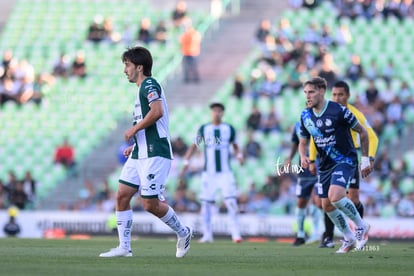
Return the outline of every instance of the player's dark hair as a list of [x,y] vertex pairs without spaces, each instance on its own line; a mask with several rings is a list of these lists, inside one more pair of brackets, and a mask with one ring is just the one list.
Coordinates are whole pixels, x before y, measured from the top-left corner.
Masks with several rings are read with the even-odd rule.
[[152,56],[149,50],[145,48],[140,46],[137,46],[132,48],[128,48],[122,55],[121,60],[122,58],[122,62],[129,61],[136,65],[136,66],[141,65],[143,66],[143,74],[146,76],[152,76],[152,69],[153,61]]
[[343,88],[345,92],[349,97],[350,93],[350,88],[348,84],[344,81],[341,80],[341,81],[336,82],[333,87],[339,88]]
[[210,105],[210,109],[216,108],[217,107],[221,109],[223,112],[225,109],[225,108],[223,104],[216,102],[215,103],[211,103]]
[[323,78],[318,76],[306,81],[303,85],[303,86],[310,85],[312,85],[320,89],[321,88],[323,88],[325,91],[327,88],[327,81]]

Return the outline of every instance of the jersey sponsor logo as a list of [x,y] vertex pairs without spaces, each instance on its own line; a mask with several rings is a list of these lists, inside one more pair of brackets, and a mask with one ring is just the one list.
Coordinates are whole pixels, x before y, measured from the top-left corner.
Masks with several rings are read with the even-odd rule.
[[343,175],[343,171],[336,171],[331,174],[333,175],[341,175],[342,176]]
[[314,137],[314,141],[317,146],[321,148],[321,147],[325,147],[329,146],[334,145],[336,144],[336,140],[334,135],[332,135],[328,137]]
[[329,128],[331,129],[326,129],[325,131],[326,133],[330,133],[335,131],[335,128]]
[[153,183],[148,187],[152,190],[155,190],[156,189],[156,185],[157,184]]

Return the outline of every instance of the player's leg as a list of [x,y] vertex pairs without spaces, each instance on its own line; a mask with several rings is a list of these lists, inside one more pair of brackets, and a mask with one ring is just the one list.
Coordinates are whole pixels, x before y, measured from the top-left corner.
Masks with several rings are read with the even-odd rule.
[[116,211],[117,229],[119,241],[119,246],[108,251],[100,254],[100,257],[128,257],[132,256],[131,243],[131,233],[133,213],[130,205],[130,201],[133,195],[138,191],[140,182],[136,166],[136,160],[129,158],[126,163],[125,163],[121,173],[116,199]]
[[[308,240],[307,239],[307,243],[312,243],[318,241],[320,237],[320,224],[322,212],[321,207],[321,201],[319,197],[316,192],[315,183],[312,184],[311,197],[312,201],[311,199],[312,204],[308,204],[309,213],[310,213],[312,220],[312,233]],[[316,183],[316,180],[311,181]]]
[[346,196],[346,190],[348,186],[350,181],[354,175],[354,170],[357,168],[344,164],[339,164],[335,169],[331,179],[331,186],[329,190],[329,199],[335,207],[343,212],[347,217],[353,221],[356,226],[356,230],[357,246],[356,244],[357,249],[361,249],[366,243],[368,239],[368,234],[370,225],[363,221],[356,208],[352,201]]
[[[348,252],[355,247],[356,241],[354,235],[350,229],[345,217],[344,214],[331,203],[331,196],[333,185],[331,184],[333,176],[337,174],[335,170],[329,170],[331,171],[320,172],[320,180],[318,184],[318,195],[321,197],[323,210],[325,211],[332,221],[345,236],[345,240],[343,246],[336,253],[344,253]],[[346,192],[344,188],[343,193],[345,197]]]
[[160,157],[153,157],[148,159],[138,160],[138,168],[141,178],[141,196],[144,209],[159,218],[177,234],[178,240],[176,257],[180,258],[185,256],[189,249],[192,235],[192,230],[182,224],[172,207],[167,204],[163,195],[164,187],[171,165],[171,160]]
[[323,234],[320,246],[320,248],[333,248],[334,246],[334,229],[335,225],[327,214],[328,213],[324,212],[324,222],[325,230]]
[[221,173],[217,182],[217,183],[221,184],[223,194],[224,202],[226,206],[229,219],[229,223],[230,231],[232,238],[233,242],[240,243],[242,240],[238,218],[239,211],[237,201],[237,189],[234,176],[232,173]]
[[348,196],[349,198],[354,204],[359,214],[360,214],[361,218],[363,218],[364,212],[364,207],[362,203],[359,198],[359,193],[360,175],[360,171],[357,169],[356,168],[354,176],[351,181],[348,192]]
[[213,242],[213,237],[212,222],[213,212],[215,201],[216,186],[213,180],[215,179],[215,175],[210,175],[204,172],[201,177],[201,191],[200,195],[201,207],[200,213],[202,222],[202,236],[199,242],[204,243]]
[[305,236],[304,223],[306,216],[306,209],[310,194],[311,190],[307,189],[306,185],[307,181],[301,178],[298,178],[296,186],[296,192],[297,200],[296,213],[297,233],[296,238],[293,244],[295,246],[299,246],[305,243]]

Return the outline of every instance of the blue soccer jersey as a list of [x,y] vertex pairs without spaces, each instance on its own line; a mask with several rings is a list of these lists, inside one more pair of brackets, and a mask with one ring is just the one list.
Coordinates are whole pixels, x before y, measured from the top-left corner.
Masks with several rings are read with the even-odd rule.
[[357,153],[354,146],[351,135],[349,130],[355,126],[358,122],[355,116],[346,107],[334,102],[327,100],[324,108],[320,114],[317,114],[310,108],[305,109],[301,115],[301,121],[300,134],[301,138],[310,139],[311,135],[313,137],[317,151],[319,155],[319,167],[320,171],[330,170],[338,164],[345,163],[353,166],[357,166]]

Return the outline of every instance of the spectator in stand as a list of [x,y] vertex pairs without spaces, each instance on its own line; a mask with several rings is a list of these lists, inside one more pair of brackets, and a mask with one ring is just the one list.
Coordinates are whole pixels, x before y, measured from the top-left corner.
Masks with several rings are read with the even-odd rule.
[[237,75],[234,80],[233,86],[233,90],[232,95],[238,99],[242,99],[244,94],[245,88],[244,89],[243,79],[241,75]]
[[105,38],[105,32],[103,24],[103,17],[100,15],[96,15],[93,21],[89,27],[88,31],[87,40],[88,40],[94,43],[98,43],[104,40]]
[[183,24],[184,22],[187,18],[187,5],[186,1],[181,0],[179,1],[178,1],[175,8],[172,13],[172,22],[174,27],[176,28],[180,28]]
[[[384,181],[390,177],[392,173],[393,168],[392,167],[392,163],[391,161],[387,150],[384,150],[374,164],[374,168],[379,174],[380,180],[383,181]],[[398,186],[398,181],[397,184]]]
[[78,51],[76,54],[75,59],[72,64],[71,69],[71,75],[77,77],[84,78],[87,76],[87,72],[85,59],[85,55],[83,51]]
[[7,49],[3,54],[3,57],[0,69],[0,80],[3,80],[5,77],[10,76],[9,69],[11,62],[12,64],[13,57],[13,53],[11,49]]
[[[273,36],[271,28],[272,25],[269,19],[263,19],[262,21],[261,19],[259,26],[256,31],[255,37],[256,41],[260,44],[265,44],[266,40],[266,38],[270,35],[272,38]],[[273,39],[274,41],[274,38]]]
[[401,0],[387,0],[384,6],[383,13],[383,14],[386,20],[387,19],[391,16],[393,16],[400,20],[400,22],[403,18],[403,16],[400,10],[400,8]]
[[14,171],[10,170],[8,173],[8,179],[4,186],[5,190],[8,195],[16,188],[18,180]]
[[388,85],[389,84],[390,84],[392,79],[395,77],[395,67],[394,63],[392,59],[389,59],[387,63],[383,69],[382,73],[382,77]]
[[37,182],[32,176],[31,172],[30,171],[26,171],[24,179],[22,181],[23,185],[23,189],[26,194],[27,194],[28,202],[28,203],[33,204],[35,203],[36,199],[36,191],[38,183]]
[[407,193],[399,202],[397,206],[397,214],[402,217],[414,217],[414,191],[410,191],[412,192]]
[[260,129],[261,123],[262,115],[260,111],[257,106],[253,105],[252,110],[247,120],[246,125],[248,130],[255,131]]
[[386,118],[387,124],[395,125],[400,136],[402,133],[403,128],[404,124],[403,112],[403,108],[398,96],[394,96],[394,97],[391,103],[387,106],[386,111]]
[[118,43],[121,39],[121,35],[117,32],[114,29],[113,25],[113,21],[112,17],[106,17],[103,22],[104,37],[104,41],[106,42],[113,43]]
[[181,179],[174,193],[173,199],[172,200],[171,207],[178,212],[199,212],[200,208],[200,204],[195,200],[195,198],[194,194],[190,192],[187,188],[186,182],[185,181]]
[[377,64],[375,59],[372,59],[368,67],[366,68],[365,73],[365,77],[370,81],[374,81],[378,76],[378,69]]
[[261,128],[263,132],[266,136],[273,132],[276,132],[281,130],[280,123],[280,119],[274,107],[271,107],[269,113],[264,116],[263,117],[261,123]]
[[354,53],[351,57],[351,63],[346,70],[346,78],[349,78],[354,84],[358,81],[363,77],[364,77],[364,71],[359,55],[355,54]]
[[61,53],[58,60],[55,63],[53,67],[52,75],[56,77],[68,77],[70,68],[70,64],[68,55],[64,54],[66,53]]
[[15,187],[9,194],[9,201],[11,205],[15,206],[21,210],[24,210],[29,199],[28,200],[28,195],[25,193],[23,183],[22,181],[17,181]]
[[380,99],[379,96],[379,92],[375,84],[375,81],[373,80],[369,80],[367,89],[365,91],[365,97],[369,105],[373,105],[377,103]]
[[151,29],[151,21],[149,18],[145,17],[141,19],[140,25],[137,36],[137,40],[145,44],[148,44],[154,40],[153,35]]
[[334,61],[333,55],[329,53],[326,53],[322,58],[321,65],[319,71],[316,76],[318,76],[325,79],[326,80],[328,85],[328,89],[332,88],[338,77],[338,69]]
[[289,74],[287,83],[283,86],[296,90],[302,87],[303,81],[309,77],[307,68],[306,64],[302,62],[298,62]]
[[54,160],[55,164],[61,164],[69,170],[73,170],[76,164],[75,161],[75,151],[71,144],[69,143],[68,138],[64,138],[63,144],[57,147],[55,151]]
[[0,210],[2,210],[7,208],[9,204],[8,203],[8,193],[1,179],[0,180]]
[[156,26],[155,29],[155,33],[154,37],[155,41],[164,45],[167,43],[168,36],[168,32],[167,28],[166,23],[164,20],[160,20]]
[[188,148],[188,147],[182,138],[183,137],[177,137],[172,143],[172,148],[173,154],[179,156],[179,157],[183,157],[185,154]]
[[264,96],[268,98],[272,106],[274,105],[274,100],[275,102],[276,97],[280,95],[282,91],[282,83],[277,79],[276,74],[274,70],[270,68],[268,68],[265,72],[265,78],[260,83],[257,90],[258,94],[254,95],[253,96],[253,104],[256,104],[259,97],[260,96]]
[[353,40],[352,35],[349,29],[348,25],[342,23],[336,31],[335,38],[336,45],[341,46],[343,46],[352,43]]
[[243,150],[245,158],[247,158],[260,159],[262,155],[262,148],[260,144],[254,139],[254,135],[253,132],[249,131],[247,135],[248,135],[247,143],[245,145]]
[[197,83],[201,80],[200,79],[198,68],[198,64],[197,60],[200,54],[201,48],[201,35],[193,26],[190,20],[185,23],[185,30],[183,34],[179,37],[179,41],[181,45],[181,52],[183,56],[183,62],[184,82],[188,83],[192,82]]

